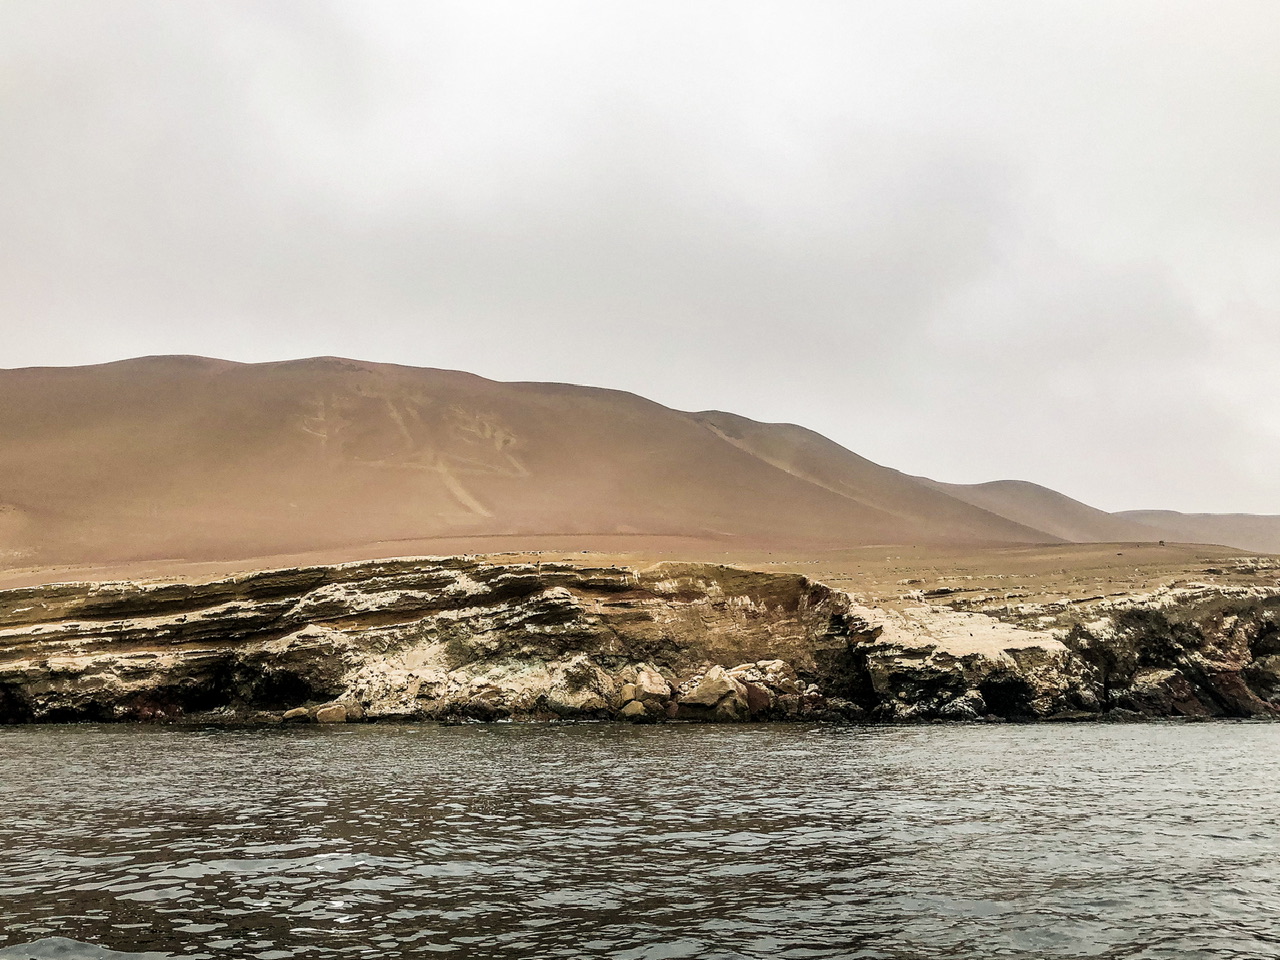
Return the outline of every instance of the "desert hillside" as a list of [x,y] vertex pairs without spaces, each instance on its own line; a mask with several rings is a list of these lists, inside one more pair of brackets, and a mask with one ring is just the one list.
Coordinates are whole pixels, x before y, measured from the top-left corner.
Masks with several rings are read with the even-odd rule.
[[1243,514],[1190,514],[1161,510],[1122,511],[1114,516],[1157,528],[1166,532],[1166,539],[1192,543],[1227,544],[1248,550],[1266,553],[1280,553],[1280,516]]
[[1161,512],[1109,514],[1035,484],[1009,480],[968,486],[935,482],[878,465],[803,427],[759,422],[725,412],[686,413],[619,391],[552,383],[502,383],[461,372],[324,358],[264,364],[244,364],[194,357],[151,357],[95,366],[0,370],[0,569],[178,559],[200,562],[306,554],[310,562],[419,553],[572,548],[575,541],[612,551],[638,541],[720,546],[718,556],[765,548],[840,549],[871,545],[964,546],[1165,540],[1225,544],[1244,549],[1280,552],[1280,518],[1191,516]]
[[152,357],[96,366],[0,370],[0,548],[8,565],[168,558],[219,559],[374,544],[381,555],[394,554],[399,541],[462,537],[482,551],[487,536],[570,534],[675,536],[757,543],[774,540],[842,545],[885,543],[1035,543],[1058,538],[944,494],[797,427],[761,424],[724,414],[685,414],[628,393],[560,384],[495,382],[465,373],[326,358],[267,364],[243,364],[193,357]]
[[1038,484],[1015,480],[1003,480],[977,484],[956,484],[925,480],[931,486],[963,501],[1044,531],[1069,542],[1109,542],[1175,540],[1186,539],[1169,535],[1167,530],[1143,523],[1137,519],[1105,512]]
[[1219,545],[1263,553],[1280,553],[1280,516],[1245,514],[1187,514],[1165,510],[1140,510],[1109,513],[1075,500],[1051,489],[1027,481],[1005,480],[974,484],[953,484],[918,478],[926,484],[955,498],[1073,543],[1166,541],[1190,544]]

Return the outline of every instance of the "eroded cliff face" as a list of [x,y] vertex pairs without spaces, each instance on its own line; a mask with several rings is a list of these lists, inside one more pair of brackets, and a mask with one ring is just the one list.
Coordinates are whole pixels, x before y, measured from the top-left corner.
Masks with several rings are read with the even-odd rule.
[[1205,561],[1215,564],[1198,571],[1207,579],[1174,577],[1151,590],[1115,589],[1116,584],[1096,585],[1097,592],[1036,602],[1013,590],[941,589],[917,597],[946,594],[942,601],[962,615],[981,614],[1010,626],[1051,633],[1064,641],[1074,657],[1086,664],[1097,680],[1102,709],[1115,715],[1272,718],[1280,714],[1280,557],[1252,556],[1218,557]]
[[1280,716],[1280,591],[1184,589],[1119,606],[1101,618],[1072,627],[1065,639],[1077,656],[1096,669],[1106,707],[1145,715],[1201,717],[1220,716],[1270,718]]
[[[664,564],[644,570],[498,562],[456,556],[268,571],[202,584],[152,582],[53,585],[0,592],[0,721],[127,720],[585,719],[741,721],[796,719],[914,720],[1091,716],[1117,709],[1156,715],[1270,715],[1280,688],[1280,651],[1273,620],[1222,622],[1213,650],[1239,664],[1230,681],[1195,667],[1182,640],[1172,646],[1124,626],[1055,636],[974,613],[924,606],[904,612],[869,609],[847,593],[797,575],[762,573],[710,565]],[[1237,679],[1246,693],[1222,694]]]
[[[800,712],[804,692],[824,677],[851,637],[874,632],[874,626],[851,615],[848,597],[800,577],[759,575],[725,568],[662,566],[641,573],[617,568],[585,569],[565,565],[489,563],[467,558],[436,558],[269,571],[205,584],[145,583],[66,584],[0,592],[0,716],[9,721],[164,718],[221,712],[242,716],[337,700],[370,717],[605,717],[620,711],[624,686],[641,684],[646,714],[665,716],[680,687],[716,666],[785,660],[773,669]],[[749,715],[741,680],[734,680],[722,715]],[[716,711],[708,689],[689,699],[688,715]]]

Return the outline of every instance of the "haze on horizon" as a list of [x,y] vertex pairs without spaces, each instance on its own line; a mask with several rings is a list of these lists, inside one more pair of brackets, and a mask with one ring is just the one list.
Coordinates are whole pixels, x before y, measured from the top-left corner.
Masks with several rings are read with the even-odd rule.
[[1280,513],[1280,163],[1280,5],[1266,2],[976,3],[399,3],[11,0],[0,8],[0,225],[8,242],[0,271],[5,367],[93,363],[149,354],[190,353],[248,362],[325,355],[465,370],[495,379],[564,381],[627,389],[671,406],[803,424],[884,465],[950,482],[1032,479],[1099,507]]

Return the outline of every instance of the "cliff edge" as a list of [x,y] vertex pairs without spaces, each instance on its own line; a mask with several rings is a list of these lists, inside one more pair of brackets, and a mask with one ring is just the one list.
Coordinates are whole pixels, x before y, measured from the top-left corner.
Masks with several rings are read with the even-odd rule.
[[0,592],[0,721],[9,723],[96,720],[274,721],[588,719],[741,721],[799,719],[878,720],[1075,718],[1108,714],[1269,716],[1280,713],[1280,599],[1253,598],[1247,611],[1216,606],[1206,621],[1118,610],[1113,623],[1054,633],[976,613],[923,605],[899,611],[868,608],[851,594],[795,574],[755,572],[717,565],[663,563],[643,570],[451,557],[389,560],[258,572],[205,583],[141,582],[55,584]]

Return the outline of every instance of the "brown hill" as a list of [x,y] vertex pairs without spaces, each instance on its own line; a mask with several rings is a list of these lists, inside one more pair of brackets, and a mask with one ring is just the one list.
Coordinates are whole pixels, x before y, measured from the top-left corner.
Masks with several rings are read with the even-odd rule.
[[1166,532],[1165,539],[1193,543],[1229,545],[1252,551],[1280,554],[1280,516],[1239,514],[1186,514],[1173,511],[1154,510],[1121,511],[1114,516],[1155,527]]
[[976,484],[954,484],[921,479],[927,484],[956,498],[1020,523],[1035,527],[1069,542],[1148,542],[1183,539],[1129,517],[1109,513],[1090,506],[1051,489],[1027,481],[1005,480]]
[[1052,541],[1057,538],[958,499],[851,453],[810,431],[717,413],[685,414],[627,393],[560,384],[499,383],[465,373],[326,358],[266,364],[242,364],[191,357],[153,357],[96,366],[0,370],[0,563],[92,562],[167,557],[206,559],[259,556],[398,540],[478,538],[512,534],[635,534],[837,544]]
[[[982,539],[1004,539],[1008,542],[1021,542],[1030,528],[1038,542],[1054,542],[1063,538],[1018,518],[997,512],[984,504],[972,504],[938,489],[938,485],[871,462],[810,429],[791,424],[763,423],[729,413],[710,411],[688,415],[709,427],[719,437],[776,468],[861,505],[874,506],[901,518],[922,518],[928,528],[911,541],[972,541],[976,523],[982,524]],[[983,513],[974,514],[974,505]]]
[[1014,521],[1046,532],[1068,542],[1171,542],[1226,545],[1249,551],[1280,554],[1280,516],[1237,514],[1184,514],[1173,511],[1145,510],[1108,513],[1032,482],[1007,480],[976,484],[953,484],[918,478],[926,484],[953,497]]

